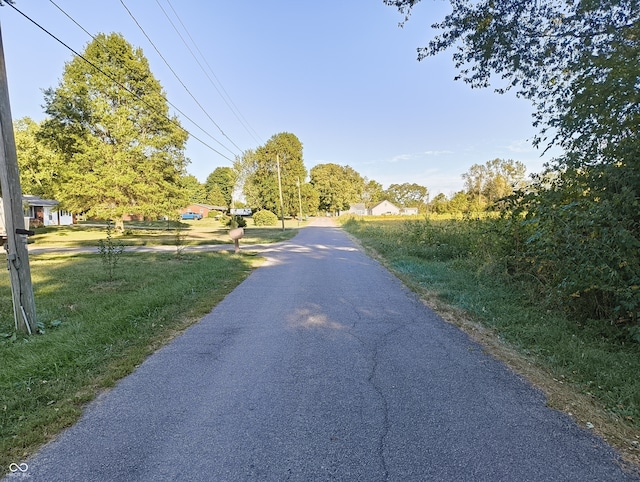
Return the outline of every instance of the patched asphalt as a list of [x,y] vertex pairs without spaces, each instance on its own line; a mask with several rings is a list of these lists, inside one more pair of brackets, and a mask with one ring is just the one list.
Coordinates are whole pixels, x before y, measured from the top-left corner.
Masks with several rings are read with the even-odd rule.
[[26,462],[29,470],[8,475],[38,481],[316,481],[613,481],[640,480],[622,470],[616,452],[564,414],[547,408],[544,396],[493,358],[455,327],[443,321],[380,264],[363,254],[342,230],[321,219],[288,242],[260,249],[270,261],[255,271],[202,320],[152,356],[135,371],[89,405],[80,421]]

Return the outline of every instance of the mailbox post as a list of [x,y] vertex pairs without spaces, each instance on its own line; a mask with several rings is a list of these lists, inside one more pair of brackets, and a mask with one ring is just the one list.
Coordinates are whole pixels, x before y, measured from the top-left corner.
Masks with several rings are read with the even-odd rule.
[[239,240],[243,237],[244,233],[244,229],[240,227],[239,228],[235,228],[230,230],[229,233],[230,238],[234,241],[235,248],[234,252],[237,253],[240,251],[239,242]]

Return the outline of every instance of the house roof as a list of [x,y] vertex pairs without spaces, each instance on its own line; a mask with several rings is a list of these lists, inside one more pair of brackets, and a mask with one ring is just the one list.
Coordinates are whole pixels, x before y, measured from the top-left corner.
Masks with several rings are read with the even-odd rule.
[[56,206],[60,203],[57,200],[43,199],[35,195],[23,194],[22,198],[24,203],[25,202],[30,206]]
[[350,205],[350,210],[365,210],[366,208],[365,203],[354,203]]
[[198,206],[211,210],[221,211],[225,211],[228,209],[227,208],[222,206],[218,206],[200,203],[191,203],[190,206]]
[[387,204],[392,206],[397,209],[400,209],[394,204],[387,200],[384,200],[374,206],[372,209],[374,209],[386,203]]

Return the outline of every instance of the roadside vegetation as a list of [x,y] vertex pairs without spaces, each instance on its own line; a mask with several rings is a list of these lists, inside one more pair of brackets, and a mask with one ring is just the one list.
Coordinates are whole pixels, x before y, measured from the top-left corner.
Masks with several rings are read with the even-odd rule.
[[519,265],[518,248],[513,228],[509,221],[496,215],[453,219],[424,217],[411,219],[360,217],[341,218],[344,228],[419,294],[447,320],[458,325],[483,344],[489,352],[500,358],[546,392],[550,405],[571,414],[582,425],[595,430],[633,461],[640,462],[640,351],[640,344],[627,325],[587,316],[576,316],[576,311],[559,302],[555,293],[546,291],[541,280]]

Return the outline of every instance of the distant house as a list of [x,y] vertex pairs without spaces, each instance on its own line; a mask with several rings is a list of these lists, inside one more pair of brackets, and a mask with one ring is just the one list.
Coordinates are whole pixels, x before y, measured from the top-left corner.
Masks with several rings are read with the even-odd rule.
[[[58,209],[59,201],[43,199],[37,196],[24,194],[22,199],[22,203],[24,211],[25,227],[67,225],[71,225],[75,223],[75,217],[70,212]],[[0,236],[4,236],[6,232],[5,228],[4,207],[2,199],[0,197]]]
[[377,216],[384,215],[397,215],[401,214],[401,210],[396,206],[392,203],[386,200],[385,200],[370,209],[371,215]]
[[364,203],[355,203],[350,206],[349,210],[343,213],[344,214],[350,214],[364,216],[368,214],[368,212]]
[[25,217],[29,217],[30,221],[35,225],[53,226],[62,225],[71,225],[75,223],[74,215],[68,211],[58,209],[59,202],[55,200],[43,199],[33,195],[23,194],[23,205],[25,209]]
[[410,207],[406,208],[402,208],[400,214],[403,215],[418,215],[419,213],[419,211],[417,207]]
[[181,208],[180,214],[189,213],[195,213],[200,214],[204,218],[208,217],[209,213],[213,211],[227,212],[227,207],[221,206],[217,206],[205,204],[197,203],[193,203],[182,209]]

